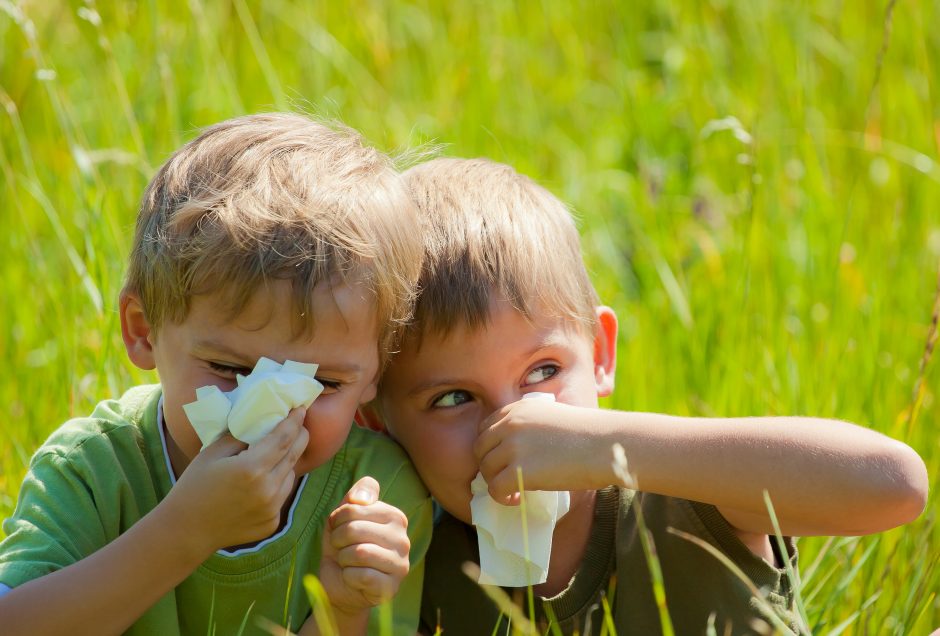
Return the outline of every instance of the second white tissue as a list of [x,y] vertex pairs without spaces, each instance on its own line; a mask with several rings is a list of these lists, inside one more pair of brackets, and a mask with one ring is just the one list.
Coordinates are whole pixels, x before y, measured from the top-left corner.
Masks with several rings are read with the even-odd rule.
[[[472,498],[471,503],[472,522],[477,529],[480,558],[480,572],[479,583],[511,587],[522,587],[543,583],[547,580],[553,534],[556,523],[570,508],[569,492],[525,491],[525,523],[523,523],[522,506],[505,506],[489,497],[487,483],[479,472],[471,485]],[[524,398],[554,400],[554,395],[545,393],[529,393]]]

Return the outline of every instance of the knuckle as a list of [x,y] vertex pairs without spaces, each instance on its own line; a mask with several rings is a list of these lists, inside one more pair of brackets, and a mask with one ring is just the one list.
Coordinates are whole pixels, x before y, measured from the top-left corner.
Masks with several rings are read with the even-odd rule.
[[293,439],[289,435],[281,433],[277,436],[276,441],[276,446],[277,450],[283,454],[288,452],[291,448],[293,444]]
[[355,589],[362,589],[366,584],[364,573],[360,569],[347,567],[342,570],[342,577],[346,585]]
[[270,506],[277,501],[279,488],[278,489],[274,483],[266,482],[259,487],[259,497],[266,505]]
[[368,561],[371,559],[372,553],[371,546],[368,544],[360,543],[352,546],[352,554],[357,563],[363,563]]
[[395,570],[396,580],[400,580],[406,577],[410,571],[410,567],[409,563],[406,558]]

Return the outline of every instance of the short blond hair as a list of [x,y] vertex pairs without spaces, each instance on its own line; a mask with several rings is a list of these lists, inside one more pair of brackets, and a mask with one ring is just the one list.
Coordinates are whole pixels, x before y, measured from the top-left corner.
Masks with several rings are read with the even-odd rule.
[[397,329],[410,318],[422,252],[415,206],[390,158],[366,144],[357,133],[346,127],[318,122],[298,114],[274,113],[237,117],[212,126],[168,158],[146,189],[139,211],[125,289],[139,295],[147,319],[156,329],[168,321],[178,323],[187,317],[193,296],[220,293],[224,309],[234,319],[267,280],[289,280],[292,287],[292,321],[296,337],[316,329],[316,310],[310,306],[313,288],[322,283],[363,282],[374,295],[381,359],[393,347]]
[[583,262],[578,231],[569,209],[551,193],[511,167],[485,159],[436,158],[410,169],[403,174],[415,199],[424,228],[425,253],[414,323],[408,327],[410,336],[433,332],[444,335],[461,326],[477,328],[487,325],[493,297],[504,297],[527,318],[549,313],[592,335],[596,326],[597,295]]

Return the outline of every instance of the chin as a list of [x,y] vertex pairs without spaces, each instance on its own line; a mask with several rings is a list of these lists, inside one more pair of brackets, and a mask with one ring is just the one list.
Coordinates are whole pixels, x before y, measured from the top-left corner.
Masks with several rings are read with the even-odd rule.
[[297,462],[294,467],[295,475],[299,477],[303,476],[317,468],[327,460],[320,460],[319,458],[313,457],[302,456]]

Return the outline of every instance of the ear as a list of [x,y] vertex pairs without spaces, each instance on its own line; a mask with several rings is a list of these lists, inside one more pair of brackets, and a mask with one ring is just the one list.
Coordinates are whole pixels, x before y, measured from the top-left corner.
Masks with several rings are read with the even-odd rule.
[[594,342],[594,364],[596,389],[599,397],[608,397],[614,389],[614,380],[616,364],[616,355],[617,333],[618,326],[616,314],[612,309],[606,306],[598,306],[596,310],[597,324]]
[[359,426],[378,432],[387,433],[384,424],[374,401],[360,405],[355,415],[354,420]]
[[120,295],[120,318],[122,335],[128,356],[133,363],[138,367],[145,370],[151,370],[156,368],[153,349],[153,337],[155,333],[145,315],[139,297],[135,294],[125,290]]

